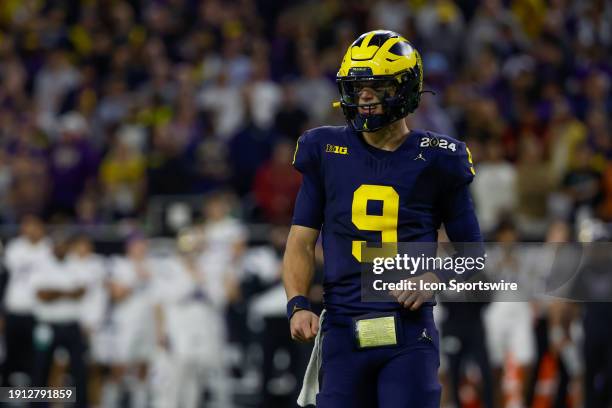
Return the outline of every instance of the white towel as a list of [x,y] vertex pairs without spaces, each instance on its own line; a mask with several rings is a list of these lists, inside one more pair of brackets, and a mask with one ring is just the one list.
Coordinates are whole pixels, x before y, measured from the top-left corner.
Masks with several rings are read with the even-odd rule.
[[316,405],[316,397],[319,392],[319,373],[321,365],[322,355],[322,326],[325,314],[325,310],[323,310],[320,316],[319,323],[319,330],[315,338],[315,342],[313,347],[308,365],[305,373],[302,387],[297,402],[300,407],[305,407],[309,405]]

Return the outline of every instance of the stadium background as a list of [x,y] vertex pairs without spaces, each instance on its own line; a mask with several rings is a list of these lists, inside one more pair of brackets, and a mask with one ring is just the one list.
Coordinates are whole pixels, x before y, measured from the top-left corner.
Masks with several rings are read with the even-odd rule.
[[[612,220],[612,140],[611,127],[612,3],[605,1],[538,0],[328,1],[65,0],[2,0],[0,6],[0,233],[5,244],[17,236],[23,215],[35,214],[45,221],[49,231],[65,230],[89,237],[105,260],[123,252],[127,241],[137,235],[149,237],[151,256],[174,256],[174,237],[187,227],[206,241],[201,249],[233,282],[218,313],[224,317],[227,341],[221,351],[227,370],[224,381],[237,407],[291,407],[309,350],[289,341],[278,267],[300,177],[290,166],[296,139],[305,129],[325,124],[344,124],[341,112],[330,107],[338,95],[334,79],[343,51],[359,33],[380,27],[400,32],[420,50],[424,62],[425,88],[436,93],[423,95],[419,110],[408,118],[410,127],[431,129],[466,141],[473,154],[477,175],[472,189],[482,230],[492,241],[498,232],[514,230],[518,240],[607,240],[606,223]],[[550,407],[563,376],[569,392],[562,402],[579,407],[585,378],[580,369],[566,379],[558,362],[559,348],[546,346],[535,403]],[[560,327],[582,327],[584,309],[562,309],[533,307],[533,332],[545,339],[546,321],[560,321]],[[92,405],[100,401],[106,370],[87,353]],[[609,334],[602,328],[596,350],[575,343],[583,366],[594,353],[611,361]],[[464,406],[476,406],[469,384],[480,382],[469,361],[462,370]],[[52,372],[55,385],[61,383],[66,369],[65,355],[59,352]],[[610,367],[592,387],[610,389]],[[110,266],[98,284],[103,288],[114,275]],[[320,301],[321,288],[316,284],[310,296]],[[465,317],[479,321],[480,310]],[[3,273],[4,287],[10,286],[9,274]],[[215,400],[208,390],[206,400]]]

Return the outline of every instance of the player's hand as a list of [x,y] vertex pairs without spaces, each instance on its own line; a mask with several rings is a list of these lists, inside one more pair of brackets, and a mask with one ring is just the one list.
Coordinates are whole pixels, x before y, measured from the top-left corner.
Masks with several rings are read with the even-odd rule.
[[290,323],[291,336],[293,340],[304,342],[312,341],[316,336],[319,330],[319,316],[308,310],[302,310],[295,312],[291,318]]
[[[413,311],[417,310],[423,303],[433,298],[435,293],[431,290],[424,290],[417,289],[413,290],[406,290],[402,291],[398,290],[394,290],[389,293],[396,298],[399,303],[403,305],[403,307],[408,308]],[[415,282],[417,288],[420,287],[419,281],[430,283],[436,283],[440,282],[437,276],[430,272],[424,274],[407,280]]]

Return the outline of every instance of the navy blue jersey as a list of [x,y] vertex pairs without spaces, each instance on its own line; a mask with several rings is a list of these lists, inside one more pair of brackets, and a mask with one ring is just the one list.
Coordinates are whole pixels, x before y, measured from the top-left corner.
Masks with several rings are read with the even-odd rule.
[[393,152],[376,149],[365,142],[360,134],[349,127],[322,127],[306,131],[298,141],[293,164],[303,175],[302,185],[296,201],[293,224],[321,230],[324,253],[324,274],[325,306],[328,312],[352,315],[373,311],[400,309],[399,303],[361,303],[361,242],[436,242],[438,230],[443,222],[450,240],[456,242],[469,242],[482,241],[468,186],[475,175],[470,154],[464,143],[450,137],[427,131],[412,130],[402,145]]

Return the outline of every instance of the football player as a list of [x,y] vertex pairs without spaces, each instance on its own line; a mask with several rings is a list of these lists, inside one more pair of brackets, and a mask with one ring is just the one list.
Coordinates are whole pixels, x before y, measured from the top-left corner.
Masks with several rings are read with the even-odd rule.
[[[468,187],[474,175],[470,153],[465,144],[448,136],[408,128],[404,118],[418,107],[423,85],[423,70],[419,53],[403,36],[391,31],[378,30],[362,34],[347,50],[337,75],[342,109],[349,126],[315,128],[304,133],[298,141],[293,164],[304,176],[297,199],[283,263],[283,279],[288,299],[287,310],[292,337],[300,342],[316,339],[311,368],[321,358],[322,383],[319,391],[318,373],[307,369],[299,405],[315,404],[320,408],[366,408],[439,407],[440,387],[438,379],[439,342],[432,311],[434,302],[431,292],[411,291],[396,292],[389,302],[367,303],[361,301],[361,242],[435,242],[442,222],[452,242],[482,242]],[[324,253],[325,318],[320,329],[318,316],[311,312],[307,295],[314,268],[314,247],[321,231]],[[372,331],[370,339],[385,338],[390,331],[396,341],[382,346],[362,341],[360,329]],[[420,279],[436,282],[446,277],[429,272]]]
[[151,256],[147,238],[139,234],[135,234],[127,240],[125,256],[114,257],[110,262],[110,272],[109,293],[112,304],[109,329],[112,329],[112,347],[110,377],[104,386],[101,405],[105,407],[118,406],[124,389],[127,388],[130,396],[130,406],[138,408],[146,407],[149,390],[147,385],[148,365],[155,348],[155,326],[152,301],[155,276],[160,263]]

